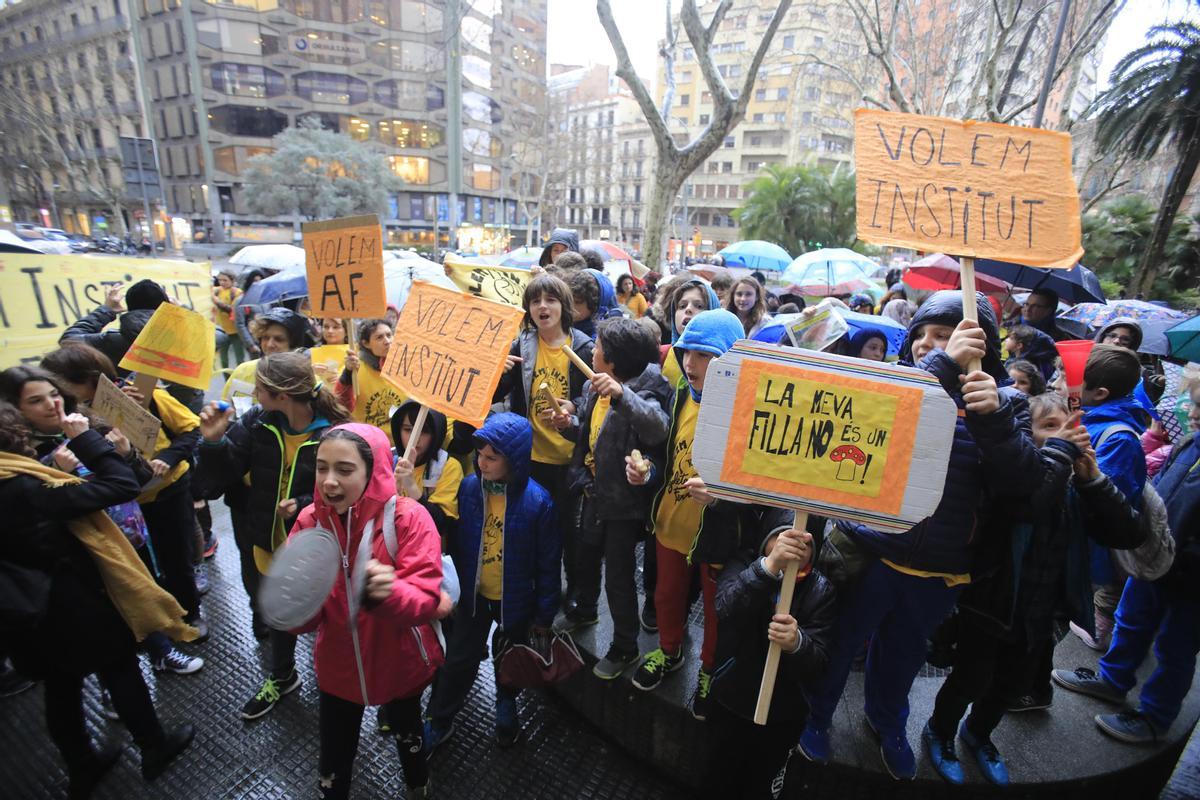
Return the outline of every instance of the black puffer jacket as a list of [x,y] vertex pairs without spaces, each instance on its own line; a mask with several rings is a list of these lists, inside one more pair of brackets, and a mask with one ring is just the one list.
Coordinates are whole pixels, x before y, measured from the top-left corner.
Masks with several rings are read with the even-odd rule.
[[94,474],[87,482],[51,487],[34,477],[20,476],[0,482],[0,502],[5,510],[5,524],[0,530],[0,559],[47,574],[51,583],[47,611],[40,625],[32,631],[0,635],[0,642],[23,674],[38,679],[50,672],[86,675],[135,650],[134,637],[109,599],[91,555],[66,526],[70,520],[136,498],[141,487],[127,463],[97,431],[89,430],[67,442],[70,450]]
[[[1031,422],[1024,394],[1007,387],[1000,388],[1000,408],[991,414],[981,415],[966,411],[958,381],[964,370],[942,350],[935,348],[916,365],[935,376],[960,409],[942,499],[934,514],[901,535],[880,532],[859,523],[839,522],[839,526],[874,555],[916,570],[959,575],[970,573],[973,563],[972,553],[978,537],[977,525],[986,507],[999,507],[1001,500],[1026,498],[1036,490],[1042,481],[1041,463],[1031,438]],[[912,343],[917,329],[929,323],[956,327],[962,319],[961,291],[939,291],[924,303],[912,319],[899,362],[912,366]],[[988,349],[981,366],[1000,383],[1005,375],[1000,353],[998,329],[989,302],[980,294],[977,301],[979,323],[987,335]]]
[[[253,533],[255,547],[269,554],[274,551],[278,503],[283,499],[296,499],[297,514],[283,518],[283,532],[289,532],[298,512],[313,502],[312,494],[315,484],[315,461],[317,445],[322,435],[332,424],[327,420],[318,417],[306,431],[308,437],[295,454],[288,483],[281,493],[285,453],[284,433],[288,430],[286,416],[279,412],[267,412],[256,404],[230,427],[219,443],[201,442],[194,486],[196,495],[211,500],[230,490],[240,491],[244,487],[246,524]],[[249,472],[250,484],[246,488],[243,480]]]
[[[762,546],[769,535],[790,528],[792,512],[779,509],[765,509],[761,518],[759,542],[750,547],[745,547],[725,565],[719,576],[715,603],[719,623],[712,696],[731,712],[746,719],[753,719],[764,666],[769,648],[766,628],[773,617],[781,583],[762,568]],[[796,619],[801,632],[800,646],[796,652],[782,655],[769,713],[769,721],[805,721],[809,710],[806,691],[826,668],[835,610],[834,586],[815,569],[796,586],[789,614]],[[807,529],[813,534],[813,564],[817,559],[823,538],[824,520],[812,518]]]
[[625,478],[625,457],[637,448],[650,458],[658,453],[660,464],[670,423],[669,410],[673,393],[656,364],[649,364],[639,376],[623,384],[622,398],[613,402],[598,435],[594,451],[595,475],[585,464],[590,436],[591,420],[599,395],[590,391],[590,380],[585,384],[577,405],[581,410],[572,427],[564,430],[563,436],[576,442],[568,475],[568,487],[573,493],[588,492],[593,516],[598,520],[642,520],[646,518],[656,485],[631,486]]

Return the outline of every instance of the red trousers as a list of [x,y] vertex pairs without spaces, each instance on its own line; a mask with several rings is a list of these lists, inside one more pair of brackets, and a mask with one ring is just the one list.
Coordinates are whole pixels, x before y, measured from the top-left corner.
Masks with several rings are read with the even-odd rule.
[[[657,570],[657,582],[654,595],[659,629],[660,646],[666,654],[678,653],[682,646],[688,611],[687,602],[694,565],[687,564],[687,556],[676,551],[666,548],[656,540]],[[716,576],[719,570],[707,564],[699,564],[703,600],[704,636],[701,651],[701,666],[707,672],[712,672],[717,638],[717,618],[715,610]]]

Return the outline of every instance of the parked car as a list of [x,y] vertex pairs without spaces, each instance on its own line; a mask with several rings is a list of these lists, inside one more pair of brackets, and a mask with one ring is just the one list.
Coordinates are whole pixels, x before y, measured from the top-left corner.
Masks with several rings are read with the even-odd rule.
[[18,228],[16,232],[20,238],[30,243],[31,246],[43,253],[67,255],[74,253],[65,236],[60,239],[48,236],[38,229]]

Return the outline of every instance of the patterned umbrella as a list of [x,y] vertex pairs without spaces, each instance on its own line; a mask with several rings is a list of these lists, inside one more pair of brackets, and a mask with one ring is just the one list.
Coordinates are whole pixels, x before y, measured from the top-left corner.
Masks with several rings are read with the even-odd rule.
[[608,241],[598,240],[584,240],[580,242],[580,251],[590,249],[596,251],[605,262],[612,260],[622,260],[628,262],[632,261],[631,256],[620,247]]
[[1058,315],[1058,328],[1081,338],[1090,338],[1093,333],[1117,318],[1129,318],[1139,321],[1175,320],[1180,321],[1187,319],[1187,314],[1158,304],[1135,300],[1114,300],[1107,303],[1080,303]]
[[[961,288],[961,274],[959,262],[943,253],[934,253],[911,264],[903,273],[902,281],[913,288],[932,291]],[[998,294],[1007,292],[1010,287],[1004,280],[976,272],[976,289],[986,294]]]
[[528,269],[533,265],[538,264],[541,255],[543,251],[542,247],[526,245],[513,250],[505,254],[498,264],[501,266]]
[[810,296],[827,296],[848,295],[874,287],[870,274],[877,266],[873,261],[851,250],[843,248],[826,248],[803,254],[791,262],[781,275],[780,282],[789,286],[788,292]]
[[723,258],[725,265],[743,267],[754,270],[775,271],[784,270],[793,259],[785,249],[776,244],[760,240],[747,240],[734,243],[716,253]]

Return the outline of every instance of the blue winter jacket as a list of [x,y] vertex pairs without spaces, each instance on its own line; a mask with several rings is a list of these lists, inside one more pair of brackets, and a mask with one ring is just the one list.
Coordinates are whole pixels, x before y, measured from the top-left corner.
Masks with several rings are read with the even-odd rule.
[[[1084,408],[1082,423],[1087,429],[1100,469],[1123,494],[1135,510],[1140,510],[1140,501],[1146,477],[1145,455],[1138,438],[1146,427],[1147,414],[1140,401],[1131,394],[1123,398],[1107,401],[1097,406]],[[1090,546],[1092,582],[1098,584],[1109,584],[1120,580],[1113,566],[1108,548],[1092,542]],[[1097,446],[1104,431],[1111,426],[1117,424],[1128,426],[1136,432],[1119,431],[1112,434]]]
[[[990,415],[978,415],[965,410],[958,379],[964,370],[943,351],[935,348],[916,366],[934,375],[960,409],[942,498],[934,514],[901,535],[884,533],[858,523],[839,522],[839,526],[877,556],[903,567],[921,571],[959,575],[971,572],[981,507],[985,499],[1028,498],[1043,481],[1041,461],[1031,438],[1031,425],[1024,395],[1010,388],[1000,388],[1001,407]],[[912,365],[912,346],[917,330],[925,324],[956,326],[962,319],[961,291],[941,291],[934,294],[914,315],[901,354],[901,364]],[[977,302],[979,322],[987,334],[988,349],[982,368],[998,380],[1004,373],[1000,357],[998,328],[990,305],[981,294]]]
[[1156,477],[1155,488],[1166,506],[1169,524],[1177,543],[1175,560],[1167,577],[1183,579],[1172,582],[1194,599],[1200,595],[1197,582],[1200,577],[1200,433],[1195,433],[1175,447],[1171,457]]
[[577,330],[594,339],[596,335],[596,326],[602,321],[611,317],[619,317],[623,315],[619,308],[615,290],[611,281],[605,274],[593,269],[587,269],[583,271],[592,276],[598,285],[599,289],[598,305],[596,310],[588,319],[574,323],[573,327]]
[[[507,459],[510,471],[502,542],[503,554],[502,563],[501,624],[507,631],[522,631],[531,624],[551,626],[560,601],[561,540],[554,507],[549,493],[529,476],[533,429],[525,418],[508,411],[490,417],[473,436],[479,446],[490,445]],[[458,498],[460,517],[456,532],[448,543],[463,591],[464,601],[473,613],[478,592],[479,568],[482,557],[482,532],[486,514],[484,490],[477,470],[461,482]]]

